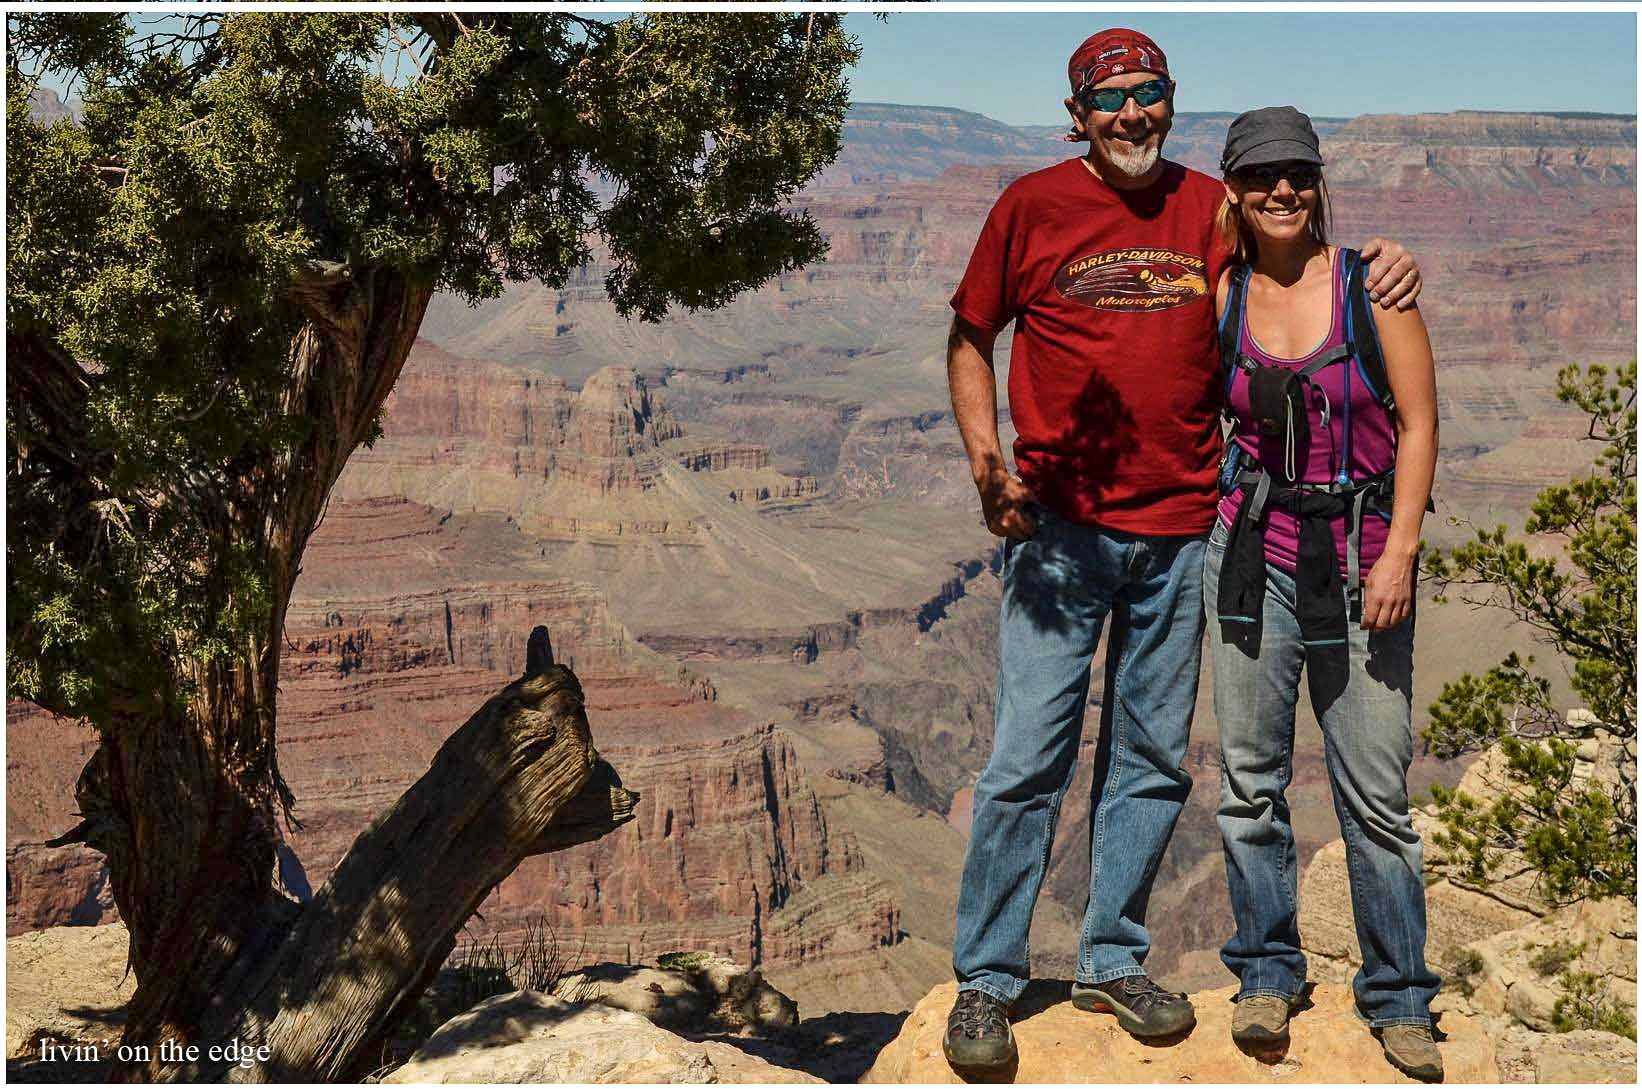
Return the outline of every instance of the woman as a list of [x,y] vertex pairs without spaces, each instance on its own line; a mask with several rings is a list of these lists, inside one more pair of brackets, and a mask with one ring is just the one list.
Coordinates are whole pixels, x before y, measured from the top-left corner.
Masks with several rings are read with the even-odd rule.
[[1204,577],[1224,774],[1220,820],[1236,929],[1221,956],[1241,982],[1231,1032],[1240,1045],[1268,1048],[1287,1044],[1289,1017],[1301,1001],[1307,971],[1296,923],[1296,854],[1284,790],[1290,778],[1295,709],[1302,666],[1324,737],[1327,769],[1347,850],[1355,924],[1364,964],[1353,982],[1358,1011],[1374,1028],[1392,1065],[1417,1078],[1441,1077],[1441,1058],[1430,1033],[1429,1004],[1440,983],[1424,962],[1425,919],[1420,840],[1410,819],[1405,776],[1412,754],[1410,714],[1414,584],[1421,525],[1429,498],[1437,450],[1434,366],[1420,312],[1381,309],[1367,304],[1354,253],[1327,244],[1327,200],[1317,139],[1308,118],[1289,106],[1244,113],[1231,124],[1222,164],[1227,190],[1218,225],[1237,256],[1217,289],[1231,433],[1219,520],[1209,540]]

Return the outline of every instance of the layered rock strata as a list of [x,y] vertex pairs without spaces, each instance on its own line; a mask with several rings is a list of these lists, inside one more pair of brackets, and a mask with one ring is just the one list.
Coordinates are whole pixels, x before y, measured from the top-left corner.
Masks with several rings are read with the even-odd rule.
[[[607,839],[527,861],[483,903],[471,933],[516,939],[530,920],[546,920],[564,950],[591,959],[634,961],[678,948],[712,949],[755,964],[851,956],[897,940],[898,909],[883,885],[864,872],[849,838],[832,833],[784,734],[740,711],[717,703],[711,681],[645,649],[611,619],[599,590],[546,575],[507,518],[454,516],[392,499],[354,504],[334,502],[306,557],[308,567],[288,615],[279,712],[281,766],[300,802],[290,843],[317,888],[364,825],[420,775],[443,739],[522,667],[525,637],[536,624],[548,626],[558,659],[578,670],[598,746],[642,799],[633,824]],[[72,780],[90,737],[83,728],[15,707],[12,728],[28,730],[31,756],[57,773],[11,795],[13,804],[43,810],[42,830],[68,827]],[[13,916],[32,925],[67,922],[60,892],[13,904]],[[471,582],[463,577],[477,565],[496,573],[511,568],[515,582]]]

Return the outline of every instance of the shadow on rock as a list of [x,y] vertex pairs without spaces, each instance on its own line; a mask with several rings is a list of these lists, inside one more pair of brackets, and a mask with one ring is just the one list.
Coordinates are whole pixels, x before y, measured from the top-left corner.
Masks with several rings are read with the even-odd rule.
[[423,1044],[418,1053],[419,1058],[429,1060],[451,1055],[461,1051],[505,1047],[531,1038],[539,1029],[566,1020],[580,1008],[572,1004],[521,991],[488,1000],[446,1023]]
[[762,1035],[730,1034],[687,1034],[687,1038],[720,1041],[773,1065],[799,1071],[832,1083],[856,1083],[865,1074],[883,1048],[899,1034],[908,1013],[856,1012],[839,1012],[804,1020],[794,1027]]
[[1013,1083],[1017,1078],[1019,1066],[1018,1057],[1005,1065],[991,1070],[981,1070],[953,1067],[953,1072],[964,1082],[974,1084],[1000,1084]]

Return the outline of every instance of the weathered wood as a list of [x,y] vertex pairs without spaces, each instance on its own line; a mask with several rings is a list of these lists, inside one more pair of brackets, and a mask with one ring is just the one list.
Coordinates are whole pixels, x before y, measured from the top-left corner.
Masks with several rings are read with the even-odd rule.
[[203,1021],[195,1042],[204,1047],[233,1040],[272,1047],[271,1059],[246,1066],[210,1062],[150,1067],[151,1075],[168,1080],[299,1081],[339,1079],[358,1067],[363,1049],[409,1008],[450,950],[455,934],[482,901],[525,857],[597,838],[631,819],[636,799],[593,748],[579,684],[568,667],[550,666],[508,685],[445,742],[425,775],[355,841],[343,861],[278,942],[235,980],[234,994]]

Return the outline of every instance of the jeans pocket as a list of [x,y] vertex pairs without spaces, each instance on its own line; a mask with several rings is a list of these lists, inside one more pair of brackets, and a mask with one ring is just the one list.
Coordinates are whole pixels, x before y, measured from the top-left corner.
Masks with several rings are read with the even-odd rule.
[[1217,516],[1214,525],[1208,538],[1208,547],[1223,552],[1229,539],[1229,527]]

